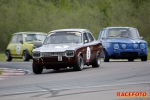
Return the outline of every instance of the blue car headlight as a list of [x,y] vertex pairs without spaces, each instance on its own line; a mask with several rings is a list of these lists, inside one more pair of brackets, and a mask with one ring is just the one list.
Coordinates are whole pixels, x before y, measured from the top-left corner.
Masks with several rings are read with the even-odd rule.
[[133,44],[133,48],[136,49],[138,48],[138,44]]
[[126,44],[121,44],[122,49],[125,49],[126,48]]
[[113,47],[115,49],[119,49],[119,44],[114,44]]
[[140,46],[141,49],[145,49],[145,44],[143,43],[141,43]]

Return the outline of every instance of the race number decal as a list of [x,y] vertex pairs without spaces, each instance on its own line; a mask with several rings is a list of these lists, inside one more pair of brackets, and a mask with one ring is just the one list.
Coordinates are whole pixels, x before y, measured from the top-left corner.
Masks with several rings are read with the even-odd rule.
[[90,48],[88,47],[87,46],[86,58],[86,62],[89,62],[91,54]]
[[16,47],[16,54],[20,54],[21,46],[21,44],[18,44]]

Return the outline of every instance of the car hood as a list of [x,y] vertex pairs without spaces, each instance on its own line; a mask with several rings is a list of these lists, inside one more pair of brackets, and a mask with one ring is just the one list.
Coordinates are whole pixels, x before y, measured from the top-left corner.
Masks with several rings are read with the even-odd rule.
[[112,39],[106,39],[106,42],[110,42],[121,43],[146,43],[146,41],[140,39],[136,39],[126,38],[116,38]]
[[27,42],[25,43],[32,44],[37,47],[43,46],[42,45],[42,41],[30,41],[32,42]]
[[33,51],[47,52],[65,52],[67,50],[75,50],[76,48],[80,48],[81,46],[81,44],[76,44],[72,43],[70,44],[52,44],[44,45],[41,47],[34,49]]

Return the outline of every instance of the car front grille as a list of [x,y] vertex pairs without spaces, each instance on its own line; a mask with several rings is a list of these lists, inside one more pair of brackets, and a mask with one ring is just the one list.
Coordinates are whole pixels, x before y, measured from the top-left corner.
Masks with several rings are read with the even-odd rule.
[[42,55],[40,56],[45,57],[58,56],[65,56],[65,52],[44,52],[40,54]]

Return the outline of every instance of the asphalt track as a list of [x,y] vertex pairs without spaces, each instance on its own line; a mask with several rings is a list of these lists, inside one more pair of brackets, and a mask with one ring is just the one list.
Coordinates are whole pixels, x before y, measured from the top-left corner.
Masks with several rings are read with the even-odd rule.
[[[82,70],[84,71],[73,71],[73,69],[63,69],[59,71],[48,70],[44,70],[44,72],[43,73],[39,75],[35,75],[32,71],[32,62],[0,62],[0,68],[5,68],[20,69],[25,71],[27,73],[24,75],[19,76],[15,77],[11,77],[3,80],[0,80],[0,100],[150,100],[150,61],[144,62],[139,61],[141,60],[137,60],[133,62],[129,62],[125,60],[118,60],[120,61],[113,60],[115,61],[106,62],[108,63],[102,61],[100,67],[98,68],[92,68],[91,66],[87,66]],[[129,93],[138,93],[140,92],[148,94],[144,98],[144,96],[140,97],[134,96],[128,96],[118,97],[117,95],[118,91],[120,93],[124,92]]]

